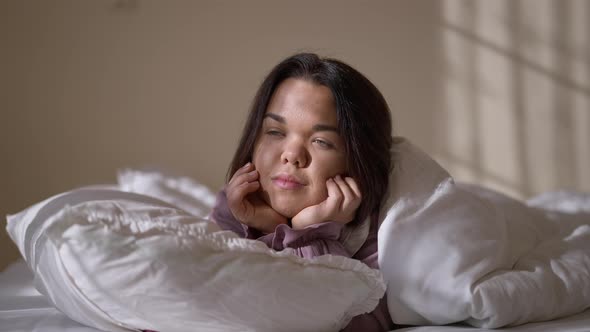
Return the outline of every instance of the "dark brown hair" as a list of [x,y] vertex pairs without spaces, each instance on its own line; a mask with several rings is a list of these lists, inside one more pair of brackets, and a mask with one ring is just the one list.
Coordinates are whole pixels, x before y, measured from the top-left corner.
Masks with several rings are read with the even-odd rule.
[[337,59],[321,58],[317,54],[301,53],[287,58],[274,67],[261,84],[254,99],[238,146],[227,173],[228,181],[235,172],[246,163],[252,160],[255,144],[270,100],[277,87],[287,78],[299,78],[330,88],[335,101],[339,132],[345,143],[348,174],[357,181],[363,196],[361,204],[357,212],[356,220],[363,220],[372,213],[377,213],[388,186],[389,173],[391,169],[390,149],[392,142],[392,126],[389,108],[381,93],[368,79],[355,69]]

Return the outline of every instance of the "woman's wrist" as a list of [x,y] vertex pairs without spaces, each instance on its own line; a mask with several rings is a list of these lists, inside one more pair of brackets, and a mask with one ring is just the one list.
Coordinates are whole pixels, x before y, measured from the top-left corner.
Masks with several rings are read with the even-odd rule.
[[323,220],[317,216],[316,216],[297,214],[291,220],[291,227],[295,230],[299,230],[304,229],[312,225],[319,224],[323,222],[325,222],[325,220]]

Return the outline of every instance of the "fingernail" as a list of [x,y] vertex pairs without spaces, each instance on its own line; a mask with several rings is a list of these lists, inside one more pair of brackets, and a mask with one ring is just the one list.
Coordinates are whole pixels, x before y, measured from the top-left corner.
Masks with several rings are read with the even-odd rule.
[[251,163],[249,162],[248,162],[242,167],[245,168],[249,167]]

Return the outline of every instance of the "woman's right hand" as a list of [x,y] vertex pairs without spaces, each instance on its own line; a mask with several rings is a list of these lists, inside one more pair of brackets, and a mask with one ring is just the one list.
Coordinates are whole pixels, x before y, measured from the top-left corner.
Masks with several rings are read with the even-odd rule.
[[259,175],[253,164],[249,162],[235,172],[226,187],[226,192],[229,208],[236,219],[249,227],[252,227],[264,233],[272,233],[278,224],[287,224],[287,219],[273,209],[255,193],[260,188]]

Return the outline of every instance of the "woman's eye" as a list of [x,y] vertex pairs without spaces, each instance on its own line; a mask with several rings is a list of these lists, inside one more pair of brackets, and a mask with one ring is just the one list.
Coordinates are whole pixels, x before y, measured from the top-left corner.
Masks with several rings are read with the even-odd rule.
[[325,141],[321,139],[315,139],[314,142],[318,145],[323,148],[332,148],[335,146],[329,142]]
[[274,136],[283,136],[283,133],[282,132],[277,130],[271,129],[272,130],[267,130],[266,133],[267,135]]

